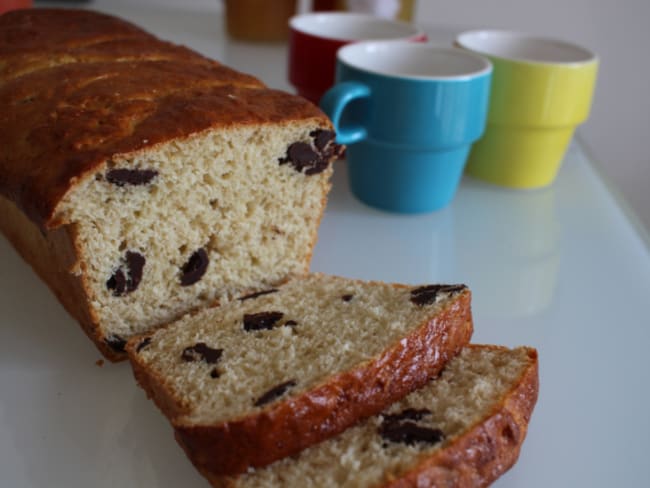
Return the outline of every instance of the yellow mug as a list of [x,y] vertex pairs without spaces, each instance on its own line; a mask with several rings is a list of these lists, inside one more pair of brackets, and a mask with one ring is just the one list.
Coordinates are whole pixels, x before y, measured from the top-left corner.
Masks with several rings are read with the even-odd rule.
[[474,144],[466,167],[467,174],[499,185],[518,188],[535,188],[550,185],[554,180],[576,127],[587,119],[592,101],[598,67],[598,58],[587,49],[561,41],[534,37],[526,34],[494,30],[478,30],[461,33],[456,39],[456,45],[487,57],[494,66],[487,126],[483,137]]

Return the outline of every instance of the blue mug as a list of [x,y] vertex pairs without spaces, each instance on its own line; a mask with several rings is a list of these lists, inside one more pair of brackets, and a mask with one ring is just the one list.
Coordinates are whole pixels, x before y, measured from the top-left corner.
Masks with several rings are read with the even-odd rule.
[[457,48],[402,41],[370,41],[351,44],[340,49],[337,54],[336,84],[325,93],[319,105],[331,119],[337,132],[337,142],[348,146],[346,153],[351,191],[362,201],[376,208],[403,213],[424,213],[444,208],[451,202],[458,188],[471,146],[484,132],[489,101],[492,66],[488,60],[478,55]]

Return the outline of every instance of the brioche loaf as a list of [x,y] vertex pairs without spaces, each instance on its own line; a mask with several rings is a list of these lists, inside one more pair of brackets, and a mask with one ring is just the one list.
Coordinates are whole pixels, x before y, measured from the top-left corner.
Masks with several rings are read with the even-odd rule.
[[196,308],[228,300],[245,292],[267,288],[307,271],[329,187],[331,164],[339,152],[328,118],[304,99],[267,88],[262,82],[186,49],[163,41],[120,19],[87,10],[29,9],[0,15],[0,228],[109,359],[122,359],[127,339]]
[[536,351],[530,348],[507,349],[494,346],[468,346],[456,357],[450,360],[440,376],[387,409],[380,415],[370,418],[336,437],[301,452],[298,456],[281,460],[267,467],[253,470],[238,478],[214,476],[205,472],[214,487],[259,488],[299,487],[307,488],[414,487],[486,487],[516,462],[538,394],[538,368]]
[[362,418],[375,414],[429,380],[469,341],[472,331],[469,290],[464,285],[433,285],[417,287],[358,281],[319,274],[291,280],[279,287],[244,297],[220,307],[203,310],[147,335],[132,338],[127,346],[136,379],[171,422],[179,442],[195,465],[205,474],[240,474],[252,466],[264,466],[338,433]]

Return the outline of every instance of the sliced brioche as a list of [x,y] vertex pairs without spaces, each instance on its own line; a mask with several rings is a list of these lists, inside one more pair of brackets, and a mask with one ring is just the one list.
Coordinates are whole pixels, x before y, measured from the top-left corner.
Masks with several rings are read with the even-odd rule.
[[296,487],[309,488],[406,487],[478,487],[488,485],[515,463],[527,432],[528,423],[538,395],[537,351],[529,348],[506,349],[494,346],[468,346],[446,366],[439,378],[393,405],[380,415],[370,418],[336,437],[305,450],[295,457],[279,461],[265,468],[252,470],[238,478],[220,478],[203,471],[215,487],[260,488]]
[[200,471],[216,474],[238,474],[253,466],[263,466],[337,434],[360,419],[373,415],[428,381],[469,341],[472,331],[469,290],[464,285],[435,285],[416,287],[363,282],[318,274],[312,274],[261,294],[246,297],[218,308],[204,310],[148,335],[129,340],[127,348],[137,380],[170,420],[175,429],[177,439]]

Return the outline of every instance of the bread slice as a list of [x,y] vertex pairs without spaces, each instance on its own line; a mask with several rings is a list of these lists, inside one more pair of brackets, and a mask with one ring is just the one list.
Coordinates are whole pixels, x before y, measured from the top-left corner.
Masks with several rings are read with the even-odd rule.
[[109,359],[123,359],[126,338],[177,318],[193,309],[228,300],[248,290],[260,290],[307,272],[328,191],[333,162],[339,152],[329,120],[319,109],[302,98],[271,89],[252,76],[238,72],[183,47],[164,42],[123,20],[88,10],[26,9],[0,15],[0,228]]
[[339,433],[362,418],[373,415],[428,381],[469,341],[472,331],[469,290],[464,285],[435,285],[411,287],[373,282],[369,283],[319,274],[311,274],[274,289],[240,298],[237,302],[199,312],[146,336],[130,339],[127,348],[137,381],[171,421],[178,441],[201,472],[221,475],[242,473],[250,467],[264,466]]
[[407,487],[479,487],[488,485],[512,466],[517,459],[538,394],[538,367],[536,350],[529,348],[506,349],[494,346],[472,346],[467,347],[447,364],[440,377],[388,408],[380,415],[370,418],[336,437],[305,450],[294,458],[283,459],[267,467],[253,470],[238,478],[216,477],[204,470],[214,487],[261,488],[295,487],[312,488]]

